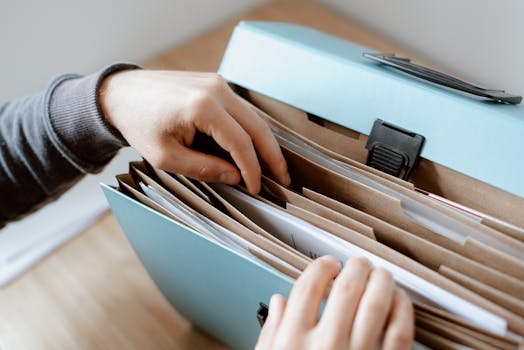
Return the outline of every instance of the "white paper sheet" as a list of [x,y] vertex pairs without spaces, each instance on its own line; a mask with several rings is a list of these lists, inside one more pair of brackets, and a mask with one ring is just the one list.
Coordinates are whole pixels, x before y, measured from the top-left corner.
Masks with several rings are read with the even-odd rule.
[[10,224],[0,230],[0,286],[5,285],[29,268],[56,248],[76,235],[86,228],[103,213],[109,208],[98,183],[115,183],[115,174],[127,172],[129,162],[140,158],[139,154],[131,148],[121,149],[117,156],[111,161],[101,173],[87,176],[57,200],[47,205],[36,212],[21,220]]
[[282,210],[277,209],[230,186],[217,184],[212,187],[231,203],[256,223],[286,243],[312,258],[325,255],[332,255],[343,263],[352,256],[365,256],[377,267],[382,267],[391,272],[397,284],[405,288],[413,299],[432,304],[461,317],[483,328],[500,335],[506,334],[507,325],[505,320],[409,272],[398,266],[359,247],[341,239]]
[[277,261],[288,269],[298,274],[301,273],[295,267],[263,250],[243,238],[214,222],[198,212],[181,202],[179,203],[173,201],[151,187],[140,183],[141,188],[148,197],[162,207],[170,212],[197,232],[235,251],[251,260],[255,260],[259,263],[269,266],[264,262],[259,260],[252,255],[248,249],[250,249],[269,259]]
[[174,215],[184,224],[188,227],[194,230],[203,236],[207,237],[217,242],[219,242],[236,251],[241,251],[245,255],[244,249],[228,238],[221,237],[216,231],[215,229],[202,220],[201,216],[194,210],[169,199],[150,186],[146,185],[141,181],[139,184],[145,195],[162,207]]
[[314,162],[351,179],[400,200],[402,204],[405,214],[421,225],[460,244],[464,244],[468,237],[474,238],[494,248],[520,259],[522,259],[522,251],[493,238],[471,227],[409,197],[390,188],[354,170],[342,163],[330,158],[284,130],[272,125],[272,130],[279,143]]

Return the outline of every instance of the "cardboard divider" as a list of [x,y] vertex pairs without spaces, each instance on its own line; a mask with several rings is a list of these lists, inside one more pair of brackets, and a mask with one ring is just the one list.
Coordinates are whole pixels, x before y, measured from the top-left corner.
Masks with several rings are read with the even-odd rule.
[[[336,126],[328,121],[314,116],[310,116],[305,112],[257,93],[245,90],[241,94],[248,100],[256,106],[278,121],[314,143],[321,145],[332,151],[361,163],[365,163],[368,151],[364,148],[368,137],[359,133],[353,132],[351,136],[342,134],[343,130],[349,130],[342,127],[337,128],[338,132],[333,130]],[[325,126],[327,125],[331,126],[331,128]]]
[[[362,238],[360,234],[356,231],[346,227],[345,226],[326,218],[316,214],[308,210],[292,204],[287,203],[286,207],[286,211],[294,216],[299,218],[316,226],[348,242],[355,244]],[[372,252],[371,250],[368,251]]]
[[[367,237],[363,237],[355,231],[342,227],[338,224],[305,209],[299,206],[309,200],[305,198],[299,199],[300,195],[282,186],[271,180],[265,179],[263,183],[272,195],[277,197],[278,200],[290,202],[287,206],[289,212],[294,215],[312,224],[389,261],[459,296],[484,308],[500,315],[505,318],[509,318],[516,327],[520,327],[520,325],[524,320],[510,311],[495,302],[488,301],[486,298],[482,297],[467,288],[463,288],[458,284],[446,278],[443,279],[438,277],[438,273],[413,260],[391,248]],[[459,258],[456,264],[462,266],[467,259]],[[473,263],[473,266],[477,266],[485,272],[486,270],[483,266]],[[492,271],[492,276],[499,277],[502,275]],[[444,258],[438,265],[448,261]],[[424,253],[428,255],[433,255],[426,250]],[[338,212],[344,214],[344,209]],[[313,205],[305,205],[305,207],[310,207]]]
[[481,218],[481,223],[487,226],[497,230],[509,236],[519,240],[519,241],[524,242],[524,229],[509,224],[496,219],[488,217]]
[[[450,208],[442,206],[426,196],[414,191],[414,187],[406,182],[381,172],[377,172],[377,170],[363,165],[354,160],[338,154],[328,149],[322,145],[312,141],[289,128],[283,125],[273,117],[257,107],[252,105],[251,107],[264,119],[270,124],[274,124],[310,146],[318,150],[326,155],[344,163],[355,171],[359,172],[372,180],[388,187],[399,193],[412,199],[463,224],[470,227],[490,239],[500,242],[504,245],[506,253],[510,253],[514,256],[524,256],[524,244],[518,240],[460,214]],[[246,92],[247,96],[263,104],[268,108],[272,108],[275,104],[268,98],[255,93]],[[418,234],[422,232],[428,233],[425,227],[417,224],[412,220],[408,218],[404,223],[411,222],[410,232],[416,229]],[[453,250],[460,254],[465,254],[460,246],[455,245],[454,248],[451,246],[444,246]],[[291,111],[296,118],[301,112],[295,109]],[[329,143],[330,138],[325,138],[320,142]],[[294,127],[300,127],[301,123],[295,123]],[[400,219],[406,219],[406,215],[398,217]],[[442,245],[444,241],[434,242]],[[314,135],[321,134],[320,130]],[[483,252],[489,256],[490,252]],[[282,107],[277,108],[277,113]],[[281,117],[286,113],[280,113]],[[290,112],[291,107],[287,108]]]
[[287,162],[292,180],[292,188],[298,188],[307,187],[376,217],[448,249],[455,251],[461,251],[461,244],[434,232],[420,225],[406,215],[401,205],[401,201],[377,190],[336,173],[305,158],[292,151],[282,147],[283,152]]
[[373,228],[349,217],[341,214],[333,210],[308,199],[303,196],[284,187],[272,180],[264,176],[262,179],[262,187],[264,191],[285,204],[286,207],[289,203],[328,219],[345,227],[353,230],[371,239],[376,240]]
[[444,337],[434,333],[425,329],[418,325],[415,330],[415,339],[419,342],[428,346],[432,349],[447,350],[465,350],[464,346],[458,343],[452,341]]
[[468,334],[478,339],[482,339],[492,345],[502,348],[514,349],[519,346],[519,337],[513,334],[503,336],[497,335],[485,330],[450,313],[422,303],[414,303],[415,314],[421,314],[431,318],[436,318],[441,322],[446,323],[461,330],[460,331]]
[[485,265],[505,273],[518,279],[524,282],[524,260],[520,260],[512,256],[503,253],[483,243],[471,238],[467,238],[463,250],[465,256],[475,260]]
[[[280,241],[256,224],[223,198],[217,193],[208,185],[200,181],[200,184],[209,194],[212,197],[225,207],[230,216],[234,219],[254,232],[265,237],[270,240],[278,244],[287,248],[287,245]],[[160,170],[155,169],[156,173],[163,182],[163,183],[167,185],[170,181],[170,176],[166,173]]]
[[[336,152],[325,146],[323,142],[332,144],[334,148],[336,143],[332,143],[333,139],[337,140],[337,133],[334,134],[324,135],[324,137],[318,137],[318,135],[322,135],[327,129],[321,127],[314,133],[312,133],[313,138],[311,139],[304,137],[301,133],[297,132],[294,128],[302,129],[303,123],[292,122],[293,127],[290,127],[280,121],[280,119],[274,117],[251,103],[246,101],[245,103],[249,105],[259,116],[271,125],[272,124],[296,137],[305,143],[337,161],[341,162],[348,165],[358,171],[373,177],[377,181],[384,184],[394,183],[409,189],[414,189],[413,184],[368,166],[345,155]],[[309,126],[315,129],[319,127],[317,124],[307,121],[303,121]],[[312,141],[316,140],[320,142]]]
[[[273,255],[300,270],[304,269],[309,262],[309,260],[289,249],[287,249],[263,236],[257,234],[230,217],[220,211],[200,197],[192,192],[174,179],[170,184],[171,186],[170,190],[176,190],[170,196],[176,195],[176,197],[211,220],[230,230],[259,248]],[[158,189],[162,188],[165,191],[164,187],[155,182],[153,179],[135,168],[139,176],[148,184]]]
[[198,195],[209,203],[211,204],[211,201],[209,197],[200,189],[187,178],[185,176],[177,174],[173,174],[172,176],[173,176],[181,183],[196,194]]
[[445,265],[441,265],[438,270],[440,274],[471,290],[489,300],[490,300],[524,318],[524,301],[480,282],[453,269]]
[[[295,208],[299,208],[324,218],[337,225],[339,225],[345,228],[361,234],[373,240],[377,240],[373,232],[373,229],[357,221],[350,218],[344,216],[330,209],[317,204],[313,202],[308,202],[304,201],[299,205]],[[296,206],[288,203],[287,207],[291,213],[293,211],[291,208]]]
[[418,187],[425,190],[494,217],[505,221],[524,229],[524,217],[521,213],[524,206],[524,199],[489,185],[485,183],[443,166],[432,162],[426,159],[421,159],[418,166],[412,173],[411,181]]
[[[117,179],[122,188],[125,193],[132,196],[143,204],[148,206],[181,224],[190,228],[197,232],[199,232],[197,228],[193,227],[189,223],[183,222],[175,215],[165,209],[152,200],[141,192],[137,185],[130,174],[117,175]],[[261,249],[254,249],[248,248],[248,250],[251,254],[289,277],[296,279],[300,273],[300,270],[291,268],[283,264],[271,254],[266,252]],[[157,184],[143,172],[147,170],[143,163],[139,162],[133,162],[131,167],[136,176],[145,181],[150,185],[152,185],[158,190],[165,195],[169,195],[170,193]],[[204,201],[206,197],[203,192],[199,192],[201,196]],[[190,181],[185,178],[184,185],[185,185]],[[178,203],[178,198],[174,197],[169,198],[176,200]],[[192,190],[198,188],[190,186]],[[181,178],[181,176],[177,176],[177,180]]]
[[178,217],[177,217],[153,201],[141,192],[138,188],[130,174],[121,174],[116,176],[121,192],[122,192],[134,198],[143,204],[174,220],[181,223]]
[[453,326],[434,317],[424,314],[416,312],[416,326],[434,333],[444,336],[445,338],[471,348],[481,350],[493,350],[500,349],[469,334],[461,332],[460,328]]
[[[512,237],[461,214],[453,209],[435,202],[428,197],[417,192],[408,190],[401,186],[395,184],[391,184],[390,187],[410,198],[425,205],[429,208],[444,214],[449,217],[468,226],[484,235],[490,239],[501,243],[505,245],[510,249],[514,251],[513,255],[520,258],[524,257],[524,243]],[[490,253],[493,251],[484,251],[483,254],[491,259],[495,259],[497,258]]]
[[[299,251],[294,249],[276,238],[251,220],[242,213],[221,196],[208,185],[206,183],[200,182],[201,186],[214,198],[220,202],[226,209],[232,218],[236,220],[254,232],[261,235],[286,249],[292,251],[292,253],[302,257],[303,258],[308,261],[311,259]],[[162,176],[161,179],[170,180],[165,178],[170,175],[160,170],[155,169],[155,172]]]
[[[228,213],[231,217],[257,234],[261,235],[279,245],[289,250],[289,247],[256,224],[244,215],[237,209],[228,202],[217,193],[208,185],[201,182],[200,184],[210,196],[216,200],[226,209]],[[167,184],[171,180],[169,175],[161,170],[155,169],[155,172],[159,177],[164,184]],[[296,252],[297,254],[301,254],[300,252]]]
[[[524,217],[521,213],[521,209],[524,208],[524,199],[489,185],[426,159],[422,158],[412,174],[411,182],[417,187],[510,223],[524,230]],[[308,120],[306,113],[296,108],[249,90],[239,89],[239,94],[289,128],[294,130],[333,152],[353,159],[357,162],[364,163],[368,153],[365,148],[366,136],[354,136],[360,134],[342,126],[335,128],[329,127],[330,123],[316,115],[316,123]],[[353,137],[348,137],[346,133],[353,133]],[[327,122],[327,127],[320,125]],[[392,181],[398,184],[402,182]]]
[[303,193],[306,198],[313,200],[342,214],[353,218],[373,227],[377,240],[412,258],[417,261],[434,270],[438,270],[440,265],[445,264],[454,268],[462,273],[509,294],[519,298],[524,298],[524,283],[520,280],[501,272],[494,270],[479,263],[410,233],[364,212],[358,210],[312,190],[304,188]]
[[274,259],[272,255],[268,254],[263,254],[255,249],[248,248],[248,251],[257,258],[279,271],[285,275],[291,278],[296,280],[300,276],[301,270],[296,269],[291,269],[281,264],[278,260]]
[[375,241],[362,237],[357,233],[329,220],[290,204],[288,212],[320,228],[348,241],[409,271],[428,281],[445,289],[452,293],[495,313],[507,319],[512,327],[521,328],[524,324],[524,320],[518,315],[513,315],[514,309],[506,309],[495,301],[490,302],[485,298],[466,288],[462,288],[457,284],[447,279],[439,278],[437,273],[412,260],[390,248]]
[[[419,236],[460,254],[464,254],[464,247],[458,242],[434,232],[418,223],[406,214],[399,200],[384,193],[334,172],[290,150],[283,146],[282,149],[289,166],[293,187],[308,186],[335,199],[346,203]],[[437,203],[432,203],[429,198],[408,189],[392,184],[401,193],[423,203],[431,209],[438,211],[455,220],[487,235],[489,239],[493,239],[503,243],[511,252],[515,256],[524,256],[524,246],[521,242],[502,234]],[[495,259],[489,255],[492,251],[484,251],[490,258]],[[474,259],[480,259],[481,257],[470,256]]]

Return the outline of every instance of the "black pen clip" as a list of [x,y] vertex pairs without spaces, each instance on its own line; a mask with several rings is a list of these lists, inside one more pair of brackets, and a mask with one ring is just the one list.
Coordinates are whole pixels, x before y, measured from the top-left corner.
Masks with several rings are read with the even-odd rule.
[[460,79],[444,73],[413,63],[409,58],[397,56],[395,54],[373,53],[363,53],[364,58],[365,57],[401,71],[409,75],[416,77],[425,81],[449,88],[467,93],[501,103],[514,104],[519,104],[522,100],[522,96],[514,95],[508,93],[503,90],[488,89],[477,86]]

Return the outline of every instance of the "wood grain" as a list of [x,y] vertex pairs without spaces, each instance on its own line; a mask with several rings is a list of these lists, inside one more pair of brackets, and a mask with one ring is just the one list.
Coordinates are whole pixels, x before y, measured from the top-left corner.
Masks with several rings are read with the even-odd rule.
[[[0,349],[177,349],[224,348],[220,344],[193,327],[171,307],[152,282],[126,240],[112,214],[108,213],[90,228],[58,250],[12,284],[0,291]],[[358,25],[319,5],[299,0],[271,2],[252,11],[159,56],[144,64],[147,68],[212,71],[217,69],[228,39],[236,23],[240,20],[270,20],[303,24],[382,51],[404,53]]]

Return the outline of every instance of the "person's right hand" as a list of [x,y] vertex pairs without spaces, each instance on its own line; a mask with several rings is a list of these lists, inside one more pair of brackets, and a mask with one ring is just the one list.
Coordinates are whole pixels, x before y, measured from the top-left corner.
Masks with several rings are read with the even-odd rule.
[[[335,258],[326,256],[316,260],[307,267],[296,282],[291,292],[287,306],[283,296],[276,294],[271,298],[268,317],[262,329],[256,346],[256,350],[275,349],[289,350],[298,349],[377,349],[380,343],[382,349],[389,350],[410,349],[414,336],[414,313],[412,304],[403,290],[395,288],[391,274],[383,269],[372,269],[370,262],[364,258],[354,258],[348,261],[340,273],[340,264]],[[330,283],[336,276],[321,318],[317,321],[320,305]]]
[[[99,90],[99,101],[105,117],[124,137],[128,143],[140,152],[154,167],[180,174],[203,181],[236,184],[243,178],[249,191],[256,194],[260,189],[261,169],[259,161],[265,164],[280,183],[287,186],[290,182],[286,164],[278,144],[266,123],[230,89],[226,82],[218,75],[214,73],[167,71],[129,70],[110,75],[104,79]],[[197,131],[204,133],[211,137],[230,154],[236,165],[214,156],[198,152],[190,148]]]

